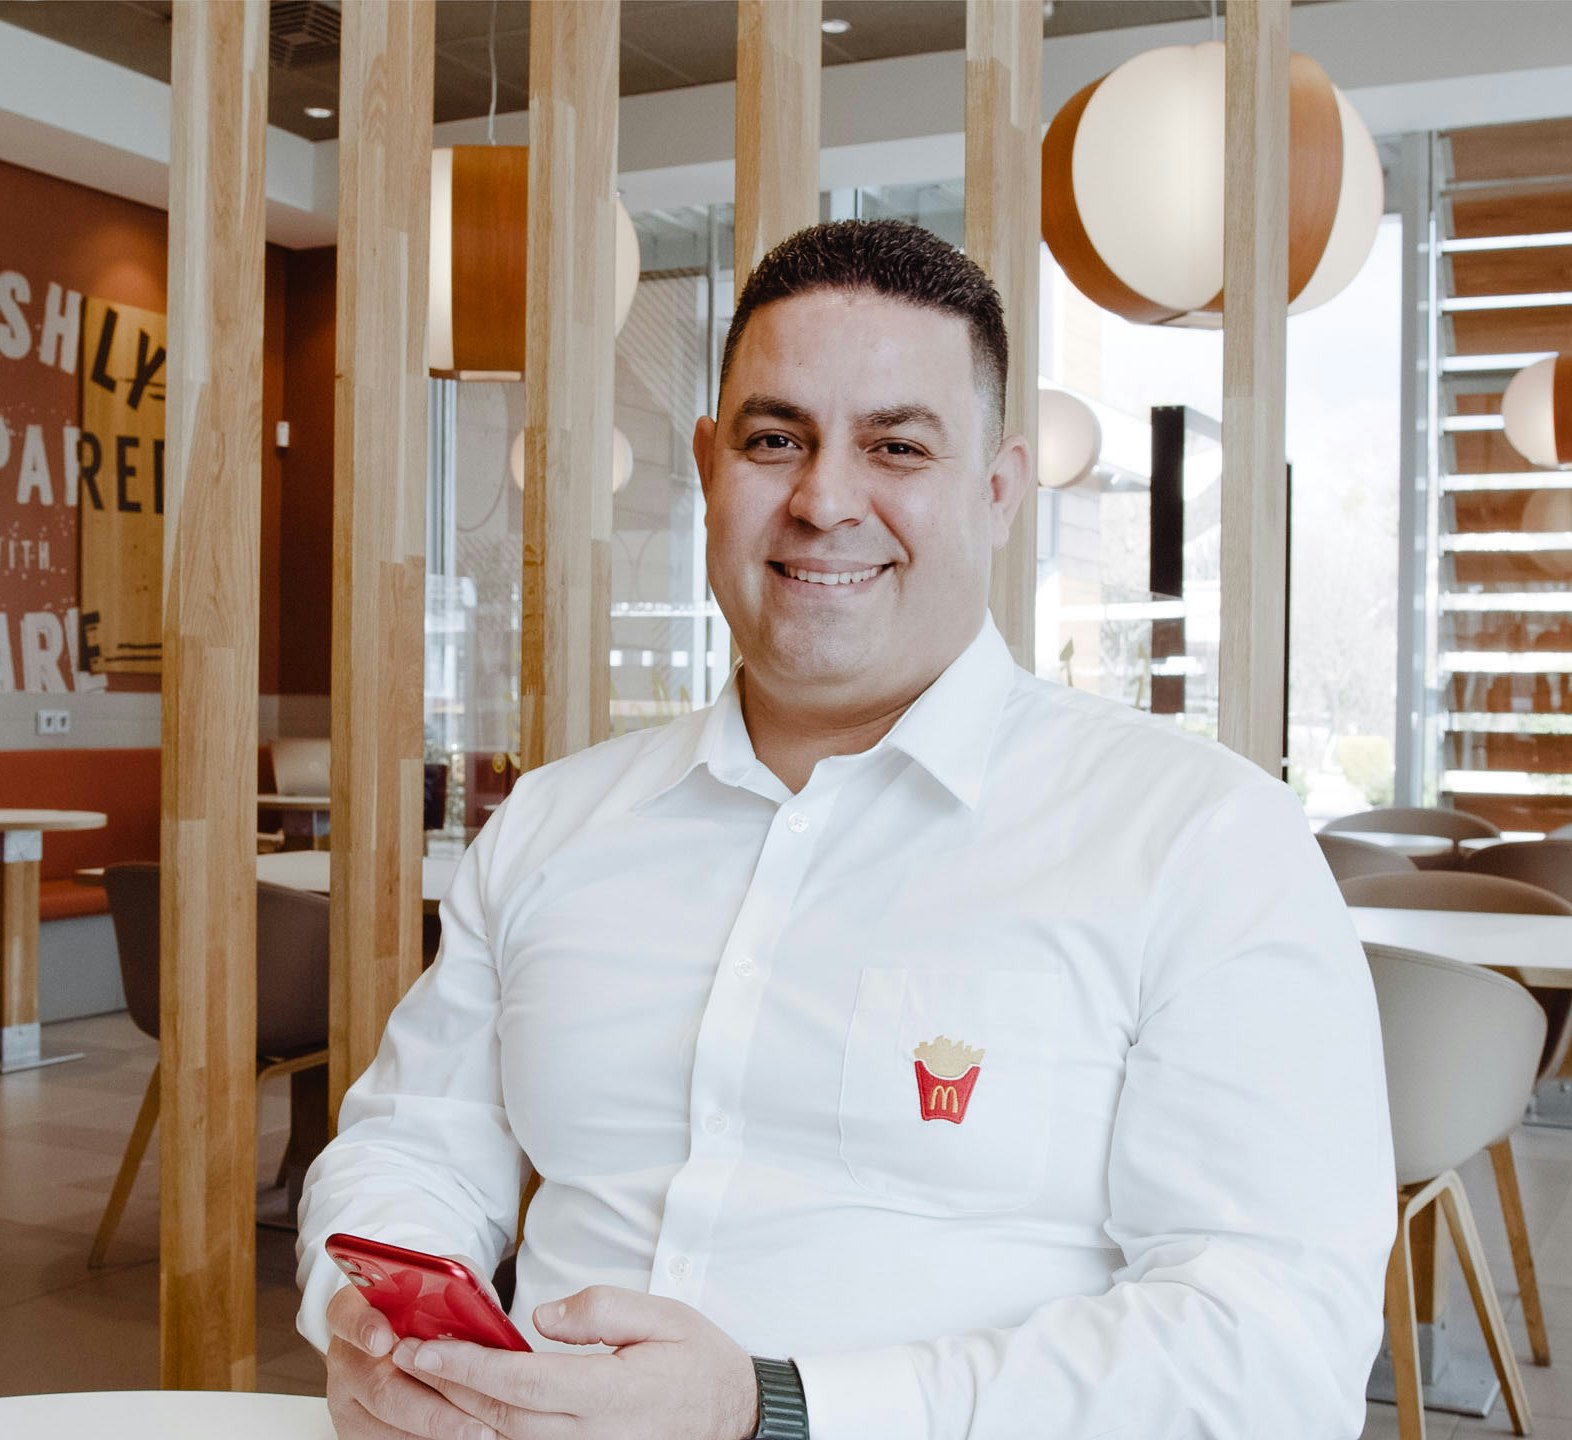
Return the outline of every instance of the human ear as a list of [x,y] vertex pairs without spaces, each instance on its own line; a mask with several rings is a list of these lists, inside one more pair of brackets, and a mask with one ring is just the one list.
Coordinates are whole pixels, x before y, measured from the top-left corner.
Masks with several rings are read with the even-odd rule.
[[1012,523],[1024,498],[1028,485],[1033,481],[1030,449],[1024,436],[1015,433],[1004,438],[994,459],[989,477],[990,495],[990,514],[994,549],[1001,549],[1007,543]]
[[711,469],[716,428],[715,421],[707,416],[700,416],[696,423],[692,441],[692,450],[701,485],[702,493],[707,504],[710,496]]

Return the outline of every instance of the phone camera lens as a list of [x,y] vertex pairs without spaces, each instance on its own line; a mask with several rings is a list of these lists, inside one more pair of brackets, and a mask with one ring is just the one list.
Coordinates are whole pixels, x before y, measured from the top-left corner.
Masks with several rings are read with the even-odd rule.
[[362,1274],[356,1272],[349,1275],[350,1283],[358,1288],[369,1288],[372,1282]]

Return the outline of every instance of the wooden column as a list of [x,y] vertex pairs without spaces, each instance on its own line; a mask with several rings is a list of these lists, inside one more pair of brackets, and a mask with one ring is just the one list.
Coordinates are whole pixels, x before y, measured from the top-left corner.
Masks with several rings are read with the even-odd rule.
[[1289,89],[1288,0],[1250,0],[1228,6],[1226,40],[1224,343],[1219,739],[1275,776],[1282,774],[1287,491],[1284,425],[1288,267],[1288,135]]
[[[1001,295],[1011,345],[1005,402],[1004,434],[1022,433],[1036,457],[1037,415],[1040,189],[1042,13],[1040,7],[1011,0],[967,0],[965,200],[965,251],[992,277]],[[994,555],[990,609],[1018,664],[1035,670],[1035,630],[1037,486],[1028,487],[1004,549]]]
[[521,768],[528,771],[609,736],[610,557],[612,522],[613,285],[620,8],[616,0],[588,5],[532,0],[530,15],[529,182],[521,667]]
[[755,265],[780,240],[819,221],[819,182],[822,0],[737,0],[738,43],[735,115],[736,139],[734,274],[738,295]]
[[420,972],[423,755],[424,534],[426,509],[427,309],[433,86],[434,7],[431,0],[359,0],[344,7],[341,56],[332,645],[330,1105],[334,1116],[345,1090],[373,1059],[389,1012]]
[[169,236],[169,339],[162,643],[161,962],[161,1383],[164,1388],[247,1389],[255,1382],[255,847],[266,125],[269,11],[263,0],[220,5],[178,0],[173,11]]

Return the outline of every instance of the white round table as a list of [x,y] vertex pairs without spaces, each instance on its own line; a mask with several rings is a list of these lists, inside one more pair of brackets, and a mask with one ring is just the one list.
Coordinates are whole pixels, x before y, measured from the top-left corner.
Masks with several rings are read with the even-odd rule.
[[1454,841],[1448,837],[1395,832],[1339,830],[1324,833],[1380,846],[1411,858],[1428,858],[1454,853]]
[[102,829],[108,824],[103,812],[41,809],[0,809],[0,841],[3,845],[4,889],[0,904],[0,1073],[9,1073],[81,1057],[79,1053],[46,1054],[42,1048],[38,1006],[39,880],[43,832]]
[[242,1392],[166,1391],[107,1391],[0,1397],[0,1434],[11,1440],[216,1440],[334,1440],[335,1432],[322,1398]]

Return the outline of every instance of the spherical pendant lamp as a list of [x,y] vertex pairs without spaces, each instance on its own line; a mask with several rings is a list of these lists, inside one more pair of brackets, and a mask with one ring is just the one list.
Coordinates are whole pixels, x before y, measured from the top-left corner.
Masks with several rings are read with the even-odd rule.
[[[1221,323],[1224,225],[1224,46],[1210,42],[1192,47],[1165,47],[1137,56],[1071,97],[1051,123],[1042,146],[1042,233],[1056,260],[1077,288],[1099,305],[1136,323],[1214,326]],[[1295,53],[1290,64],[1289,311],[1294,314],[1325,302],[1350,282],[1369,254],[1385,204],[1380,160],[1365,124],[1315,60]]]
[[[633,476],[634,460],[631,442],[619,428],[614,428],[612,451],[612,494],[619,493]],[[523,489],[525,481],[525,434],[521,429],[515,436],[510,446],[509,467],[513,480],[518,488]]]
[[1536,362],[1517,373],[1508,385],[1501,402],[1506,439],[1524,458],[1536,466],[1556,468],[1572,465],[1572,353],[1561,354]]
[[1095,414],[1083,400],[1062,390],[1043,389],[1039,391],[1039,417],[1037,463],[1039,486],[1051,489],[1064,489],[1078,485],[1090,477],[1099,457],[1102,441],[1101,427]]
[[[518,380],[525,370],[525,275],[528,221],[528,146],[478,145],[436,149],[432,158],[428,367],[433,376],[458,379]],[[619,332],[630,310],[640,268],[637,234],[621,200],[615,200],[614,328]]]

